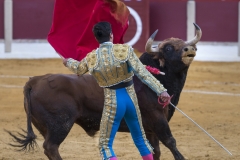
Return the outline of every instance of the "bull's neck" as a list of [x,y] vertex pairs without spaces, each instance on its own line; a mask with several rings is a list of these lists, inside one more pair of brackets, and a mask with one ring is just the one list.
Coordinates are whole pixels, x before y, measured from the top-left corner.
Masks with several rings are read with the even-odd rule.
[[177,73],[173,71],[170,69],[169,68],[166,72],[166,74],[163,78],[164,80],[164,85],[168,90],[170,95],[171,94],[180,94],[185,84],[187,75],[188,68],[185,69],[180,72],[177,72]]

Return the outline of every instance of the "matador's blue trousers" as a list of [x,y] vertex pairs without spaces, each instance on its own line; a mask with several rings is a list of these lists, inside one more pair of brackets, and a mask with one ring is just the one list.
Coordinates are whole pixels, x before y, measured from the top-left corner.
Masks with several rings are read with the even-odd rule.
[[142,156],[148,155],[153,152],[153,149],[146,138],[145,133],[143,129],[142,123],[141,116],[136,95],[133,85],[123,88],[114,90],[108,88],[104,88],[104,94],[105,98],[104,105],[100,127],[100,131],[99,148],[101,154],[104,160],[106,160],[111,157],[115,157],[115,154],[112,148],[113,141],[120,124],[121,120],[124,118],[130,130],[133,140],[141,155]]

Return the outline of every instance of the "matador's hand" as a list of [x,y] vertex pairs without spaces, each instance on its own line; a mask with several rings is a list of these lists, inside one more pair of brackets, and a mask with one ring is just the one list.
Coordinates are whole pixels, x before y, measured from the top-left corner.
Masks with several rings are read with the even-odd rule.
[[[161,106],[162,104],[164,109],[171,101],[171,97],[172,99],[173,95],[170,97],[168,93],[166,91],[162,93],[161,94],[158,99],[158,102]],[[164,102],[161,102],[162,101]]]
[[166,91],[164,93],[163,91],[160,95],[160,97],[163,102],[167,102],[169,100],[170,96]]
[[69,59],[63,59],[63,63],[66,68],[67,62],[67,60]]
[[[164,109],[169,103],[170,103],[173,96],[172,94],[171,98],[167,92],[163,92],[158,98],[158,103],[162,105]],[[162,99],[163,102],[161,102]]]

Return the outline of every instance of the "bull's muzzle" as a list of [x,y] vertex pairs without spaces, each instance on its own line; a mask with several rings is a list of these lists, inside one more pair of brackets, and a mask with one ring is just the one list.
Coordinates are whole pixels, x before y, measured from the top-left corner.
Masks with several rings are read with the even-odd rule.
[[190,65],[196,55],[196,51],[195,47],[191,46],[187,46],[183,48],[182,53],[182,60],[184,64],[189,65]]

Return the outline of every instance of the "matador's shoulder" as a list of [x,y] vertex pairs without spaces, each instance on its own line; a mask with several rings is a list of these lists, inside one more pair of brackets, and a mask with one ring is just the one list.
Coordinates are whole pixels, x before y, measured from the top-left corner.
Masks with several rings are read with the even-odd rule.
[[96,50],[93,50],[93,51],[87,54],[86,57],[87,64],[89,68],[94,68],[95,67],[97,63],[97,59]]
[[129,56],[130,50],[131,52],[131,47],[129,45],[125,44],[114,44],[113,47],[113,54],[116,59],[120,61],[127,61]]

